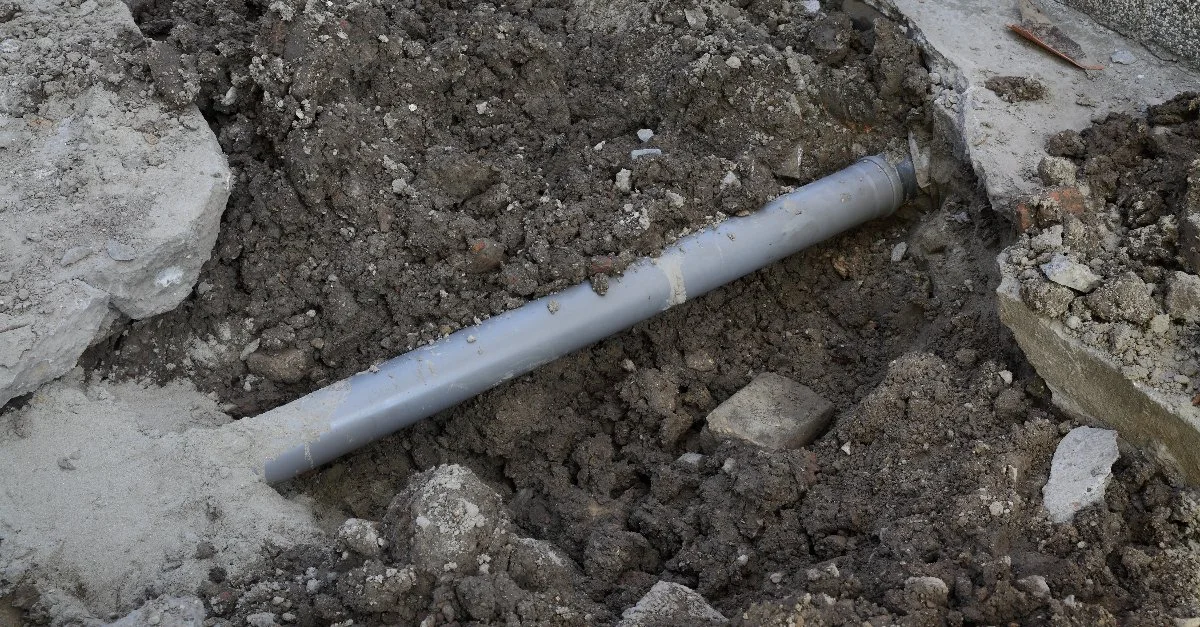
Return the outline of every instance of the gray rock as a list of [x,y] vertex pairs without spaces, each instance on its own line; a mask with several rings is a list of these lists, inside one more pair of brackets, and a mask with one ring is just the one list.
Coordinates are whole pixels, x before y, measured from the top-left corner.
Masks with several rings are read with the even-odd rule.
[[654,131],[651,129],[641,129],[637,131],[637,136],[642,143],[650,141],[655,135]]
[[645,157],[662,156],[662,150],[658,148],[643,148],[630,151],[630,158],[634,160]]
[[891,263],[897,263],[903,260],[908,248],[908,244],[905,242],[898,242],[893,248],[891,252],[890,259]]
[[1066,313],[1071,303],[1076,298],[1076,293],[1069,288],[1038,278],[1021,282],[1020,289],[1021,299],[1033,310],[1052,318],[1056,318]]
[[1066,186],[1075,185],[1077,180],[1077,167],[1070,159],[1063,157],[1045,156],[1038,165],[1038,174],[1046,185],[1055,186]]
[[366,557],[378,557],[382,552],[382,543],[376,523],[362,519],[349,518],[338,528],[336,539],[348,550]]
[[1167,289],[1164,304],[1169,315],[1173,318],[1189,322],[1195,322],[1200,321],[1200,276],[1176,271],[1167,280]]
[[1157,307],[1150,296],[1150,288],[1133,272],[1127,272],[1106,282],[1087,297],[1087,305],[1096,316],[1103,320],[1112,322],[1126,321],[1140,325],[1146,324],[1157,312]]
[[1042,273],[1051,281],[1081,293],[1089,293],[1101,282],[1101,278],[1094,273],[1085,265],[1074,261],[1062,254],[1057,254],[1049,261],[1041,266]]
[[447,569],[469,573],[479,568],[478,555],[500,548],[494,545],[507,543],[513,526],[499,495],[465,467],[447,464],[416,475],[390,505],[383,523],[385,539],[389,541],[388,549],[397,562],[413,564],[420,569],[435,573],[444,573]]
[[1018,588],[1030,594],[1036,598],[1041,599],[1049,598],[1051,592],[1045,577],[1038,575],[1031,575],[1017,580],[1016,584]]
[[921,577],[910,577],[905,581],[904,592],[905,601],[910,610],[919,610],[926,607],[944,607],[948,601],[949,589],[946,583],[939,577],[923,576]]
[[717,435],[741,439],[764,448],[777,450],[797,448],[807,445],[828,425],[834,411],[834,405],[811,389],[787,378],[773,373],[763,373],[716,408],[707,417],[708,428]]
[[1093,504],[1103,501],[1105,491],[1112,477],[1111,466],[1119,457],[1116,431],[1086,427],[1079,427],[1069,432],[1059,444],[1053,456],[1049,481],[1043,488],[1044,504],[1053,522],[1062,523],[1071,521],[1077,512]]
[[702,596],[689,588],[675,583],[659,581],[642,598],[636,605],[624,611],[617,627],[649,627],[666,624],[693,625],[722,625],[728,622],[725,617],[709,605]]

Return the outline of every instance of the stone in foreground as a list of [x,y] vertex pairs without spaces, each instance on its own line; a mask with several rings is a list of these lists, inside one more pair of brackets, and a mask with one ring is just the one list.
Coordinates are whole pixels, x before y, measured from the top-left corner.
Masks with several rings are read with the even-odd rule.
[[1062,523],[1071,521],[1077,512],[1089,506],[1103,501],[1106,489],[1112,477],[1111,466],[1119,457],[1116,431],[1086,427],[1078,427],[1069,432],[1059,444],[1053,456],[1049,481],[1043,488],[1044,504],[1053,522]]
[[727,619],[708,604],[702,596],[689,588],[675,583],[658,581],[635,606],[624,611],[618,627],[649,627],[653,625],[715,625],[727,623]]
[[778,450],[799,448],[808,444],[830,423],[834,410],[834,405],[808,387],[774,373],[763,373],[711,412],[707,418],[708,428],[717,435],[741,439],[766,449]]

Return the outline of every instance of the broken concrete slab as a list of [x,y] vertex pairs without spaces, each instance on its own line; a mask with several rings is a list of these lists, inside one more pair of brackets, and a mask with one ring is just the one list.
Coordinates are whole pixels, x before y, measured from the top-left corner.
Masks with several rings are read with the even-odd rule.
[[[142,38],[125,4],[117,0],[96,0],[83,11],[68,3],[43,5],[38,11],[21,11],[4,25],[11,34],[0,56],[0,165],[7,173],[0,187],[5,228],[0,233],[0,313],[25,321],[16,340],[3,340],[6,353],[0,360],[0,405],[68,371],[88,345],[105,332],[106,323],[121,315],[138,319],[171,310],[190,293],[202,265],[211,254],[230,187],[230,170],[211,130],[194,105],[175,110],[152,96],[152,85],[129,77],[139,75]],[[62,77],[40,97],[28,90],[41,88],[43,74]]]
[[740,439],[767,449],[778,450],[797,448],[807,445],[827,427],[834,411],[833,405],[808,387],[774,373],[762,373],[716,408],[707,417],[708,428],[716,435]]
[[285,546],[316,540],[321,534],[307,504],[289,500],[261,482],[246,462],[245,444],[218,427],[230,422],[213,400],[183,382],[152,389],[135,384],[84,383],[82,371],[78,370],[38,390],[29,403],[0,417],[0,476],[5,477],[0,496],[0,599],[24,584],[33,585],[43,598],[63,596],[65,612],[76,594],[81,602],[79,620],[56,620],[54,624],[101,624],[87,614],[109,617],[112,612],[123,613],[143,601],[148,590],[167,595],[192,595],[215,565],[235,576],[251,566],[267,543]]
[[617,627],[649,627],[666,624],[675,625],[722,625],[728,622],[724,616],[709,605],[702,596],[686,586],[666,581],[658,581],[642,598],[636,605],[624,611]]
[[[1020,21],[1016,2],[1000,3],[969,0],[930,2],[923,0],[866,0],[867,4],[911,27],[911,34],[927,54],[932,70],[942,78],[931,94],[938,123],[944,135],[954,141],[960,157],[970,163],[996,209],[1014,218],[1022,198],[1042,188],[1038,167],[1044,156],[1044,143],[1050,135],[1066,129],[1080,130],[1090,125],[1093,118],[1112,112],[1135,112],[1173,97],[1182,86],[1200,83],[1200,72],[1157,58],[1138,43],[1111,32],[1074,10],[1055,3],[1040,3],[1039,7],[1092,57],[1103,59],[1116,49],[1132,50],[1139,60],[1134,65],[1117,65],[1088,74],[1037,48],[1008,30],[1008,24]],[[1008,103],[985,85],[994,76],[1028,77],[1046,85],[1046,93],[1041,99]]]
[[1012,331],[1021,349],[1051,391],[1053,403],[1068,414],[1087,421],[1097,421],[1119,431],[1124,438],[1175,470],[1192,483],[1200,483],[1200,408],[1193,405],[1190,395],[1165,391],[1125,376],[1120,365],[1111,356],[1092,347],[1072,335],[1062,322],[1035,312],[1022,300],[1020,285],[1013,268],[1002,253],[1000,262],[1003,278],[997,291],[1001,321]]
[[1044,505],[1054,523],[1070,522],[1079,511],[1091,505],[1102,502],[1108,485],[1112,478],[1111,466],[1119,457],[1116,431],[1083,426],[1073,429],[1061,440],[1053,456],[1049,480],[1043,488]]

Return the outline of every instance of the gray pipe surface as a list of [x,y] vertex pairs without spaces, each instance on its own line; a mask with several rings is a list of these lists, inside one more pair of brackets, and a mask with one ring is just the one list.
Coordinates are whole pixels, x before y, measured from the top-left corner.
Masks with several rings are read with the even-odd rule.
[[387,361],[374,372],[362,372],[281,407],[230,425],[248,440],[257,470],[271,483],[287,480],[576,350],[871,219],[889,215],[917,190],[910,162],[894,167],[882,157],[868,157],[841,171],[782,196],[749,216],[731,219],[677,241],[656,258],[639,260],[611,283],[602,297],[587,282],[532,302]]

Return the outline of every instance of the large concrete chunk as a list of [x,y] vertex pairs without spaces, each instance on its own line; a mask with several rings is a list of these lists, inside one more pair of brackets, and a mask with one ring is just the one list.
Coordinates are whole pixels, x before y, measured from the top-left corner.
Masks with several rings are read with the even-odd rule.
[[1071,521],[1077,512],[1089,506],[1103,501],[1106,489],[1112,477],[1111,466],[1119,457],[1116,431],[1086,427],[1079,427],[1069,432],[1059,444],[1053,456],[1049,481],[1043,488],[1044,504],[1053,522],[1062,523]]
[[1109,356],[1087,345],[1071,335],[1061,322],[1039,315],[1022,302],[1019,282],[1003,258],[1000,265],[1006,273],[997,291],[1001,320],[1012,332],[1023,352],[1051,390],[1053,403],[1068,414],[1090,420],[1095,420],[1116,429],[1128,440],[1180,472],[1192,483],[1200,483],[1200,408],[1193,405],[1189,395],[1168,393],[1124,376],[1119,365]]
[[764,448],[778,450],[796,448],[808,445],[829,423],[835,407],[831,403],[807,387],[785,377],[772,373],[763,373],[711,412],[707,418],[708,428],[715,434],[744,440]]
[[653,586],[634,607],[625,610],[617,627],[649,627],[659,625],[719,625],[727,623],[727,619],[721,614],[710,606],[702,596],[689,588],[675,583],[660,581]]
[[[0,167],[6,173],[0,182],[0,312],[9,322],[0,322],[0,405],[68,371],[82,352],[120,313],[136,320],[170,310],[189,294],[203,264],[210,256],[230,187],[230,170],[211,131],[194,105],[174,110],[152,97],[151,85],[131,78],[142,39],[125,5],[118,0],[99,0],[78,5],[50,2],[17,14],[4,25],[11,34],[0,53]],[[114,59],[128,65],[110,68]]]

